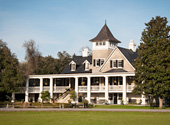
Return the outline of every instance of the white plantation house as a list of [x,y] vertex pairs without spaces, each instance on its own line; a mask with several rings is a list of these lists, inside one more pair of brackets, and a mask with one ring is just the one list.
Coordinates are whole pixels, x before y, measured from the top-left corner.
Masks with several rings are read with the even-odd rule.
[[41,96],[41,91],[49,91],[51,98],[55,98],[59,102],[66,102],[70,99],[66,89],[70,88],[74,89],[77,95],[76,102],[81,101],[83,97],[88,100],[90,103],[101,104],[105,102],[112,104],[119,104],[122,100],[124,104],[133,103],[139,103],[142,99],[142,104],[146,103],[145,97],[142,95],[136,95],[132,93],[132,91],[135,85],[134,77],[135,75],[135,69],[133,65],[134,62],[137,57],[136,46],[133,40],[130,41],[128,49],[117,46],[121,42],[115,38],[112,34],[107,25],[105,24],[101,30],[96,37],[90,40],[92,44],[92,56],[89,56],[89,51],[87,48],[82,51],[82,56],[74,56],[69,63],[63,70],[61,74],[34,75],[30,75],[27,81],[25,91],[25,102],[34,101],[42,101]]

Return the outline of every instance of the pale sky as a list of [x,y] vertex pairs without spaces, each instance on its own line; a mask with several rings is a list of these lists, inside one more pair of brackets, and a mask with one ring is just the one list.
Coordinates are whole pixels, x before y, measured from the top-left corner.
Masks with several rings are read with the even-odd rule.
[[0,0],[0,38],[7,43],[12,52],[16,54],[17,58],[21,61],[24,61],[25,54],[25,50],[22,46],[24,42],[32,39],[39,45],[39,50],[44,57],[50,55],[57,59],[57,51],[67,51],[71,55],[75,53],[78,55],[82,54],[79,52],[82,47],[87,46],[92,47],[91,41],[90,43],[89,40],[95,37],[101,29],[105,23],[105,20],[107,20],[107,24],[115,38],[116,38],[122,42],[119,46],[126,48],[128,48],[128,43],[132,38],[138,46],[140,43],[141,34],[145,26],[144,24],[150,21],[152,17],[159,16],[168,18],[168,21],[170,21],[170,0]]

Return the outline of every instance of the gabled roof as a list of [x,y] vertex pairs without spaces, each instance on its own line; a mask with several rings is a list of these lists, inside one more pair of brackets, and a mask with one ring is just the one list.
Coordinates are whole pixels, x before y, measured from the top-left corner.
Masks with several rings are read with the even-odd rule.
[[76,70],[75,71],[71,71],[70,66],[69,64],[70,64],[70,63],[66,66],[61,73],[61,74],[65,74],[80,73],[91,73],[92,71],[93,70],[85,71],[83,62],[86,60],[91,64],[92,64],[92,56],[85,57],[79,56],[74,56],[71,60],[70,62],[74,61],[76,64]]
[[137,52],[133,52],[133,51],[125,48],[119,47],[118,48],[126,58],[131,64],[132,66],[134,62],[138,55],[138,53]]
[[108,41],[116,43],[120,43],[120,41],[115,38],[112,34],[107,25],[105,24],[101,30],[96,37],[90,40],[92,42],[97,42],[104,41],[108,40]]

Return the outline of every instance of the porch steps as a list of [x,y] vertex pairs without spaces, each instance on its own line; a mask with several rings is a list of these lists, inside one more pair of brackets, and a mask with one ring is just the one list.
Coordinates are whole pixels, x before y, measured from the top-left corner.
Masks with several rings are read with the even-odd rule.
[[70,90],[66,90],[56,101],[58,103],[68,103],[68,100],[70,100],[70,93],[69,95]]

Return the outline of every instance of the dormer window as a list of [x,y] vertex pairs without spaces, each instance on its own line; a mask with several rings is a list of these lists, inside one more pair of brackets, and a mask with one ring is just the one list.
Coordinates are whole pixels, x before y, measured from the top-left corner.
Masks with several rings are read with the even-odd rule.
[[90,63],[86,60],[83,62],[85,71],[89,71],[90,69]]
[[124,63],[123,59],[116,59],[118,60],[115,59],[113,60],[111,60],[110,63],[110,68],[123,68]]
[[71,61],[69,65],[70,65],[70,69],[71,71],[75,71],[76,69],[76,63],[73,61]]

